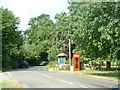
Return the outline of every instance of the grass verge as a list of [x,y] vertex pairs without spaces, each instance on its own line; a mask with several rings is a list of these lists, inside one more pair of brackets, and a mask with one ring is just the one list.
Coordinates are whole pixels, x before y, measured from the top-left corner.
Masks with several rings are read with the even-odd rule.
[[60,69],[54,66],[47,65],[46,68],[48,71],[58,71]]
[[82,71],[77,71],[74,73],[83,74],[90,75],[94,76],[105,77],[105,78],[117,80],[120,79],[120,75],[119,77],[120,72],[116,71],[103,71],[89,70],[80,70]]
[[[81,70],[79,71],[75,71],[72,73],[82,74],[94,76],[105,78],[107,79],[120,80],[120,75],[119,77],[120,73],[120,72],[116,71],[105,71],[91,70]],[[46,69],[50,71],[61,71],[59,70],[63,71],[61,70],[69,71],[69,69],[68,68],[64,69],[61,69],[56,66],[57,62],[51,62],[50,64],[46,66]]]
[[23,88],[23,86],[19,83],[17,81],[11,80],[5,80],[1,82],[0,83],[2,88]]
[[[120,73],[120,72],[116,71],[103,71],[89,70],[82,70],[80,71],[74,71],[73,73],[79,74],[83,74],[88,75],[100,77],[108,79],[116,80],[120,80],[120,75],[119,77]],[[47,66],[46,69],[50,71],[61,71],[59,70],[63,71],[61,69],[54,67]],[[69,70],[64,70],[67,71]]]

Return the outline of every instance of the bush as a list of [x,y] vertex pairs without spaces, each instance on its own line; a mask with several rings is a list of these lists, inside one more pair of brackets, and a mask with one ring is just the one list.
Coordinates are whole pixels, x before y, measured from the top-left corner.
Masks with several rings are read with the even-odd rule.
[[57,61],[52,61],[47,65],[46,69],[51,70],[70,70],[70,65],[66,64],[59,66],[59,65]]
[[59,68],[58,66],[59,70],[70,70],[70,65],[66,64],[63,64],[65,65],[61,65]]

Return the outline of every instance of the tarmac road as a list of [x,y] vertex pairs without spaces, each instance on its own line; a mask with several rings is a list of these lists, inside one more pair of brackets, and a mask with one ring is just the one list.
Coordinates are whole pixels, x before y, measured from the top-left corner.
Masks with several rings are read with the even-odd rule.
[[36,66],[32,67],[23,69],[19,69],[12,71],[5,72],[5,75],[10,79],[15,80],[19,82],[24,85],[25,88],[110,88],[114,86],[114,85],[118,83],[114,81],[113,81],[95,78],[93,78],[85,76],[80,75],[76,75],[72,73],[65,72],[49,71],[45,70],[43,66]]

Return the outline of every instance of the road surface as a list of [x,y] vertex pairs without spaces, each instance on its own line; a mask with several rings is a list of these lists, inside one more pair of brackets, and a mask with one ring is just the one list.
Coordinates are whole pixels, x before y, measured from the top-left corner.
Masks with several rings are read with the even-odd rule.
[[112,81],[101,79],[95,78],[79,75],[78,75],[71,73],[65,72],[49,71],[45,70],[44,67],[38,66],[34,66],[36,67],[32,67],[25,69],[19,69],[12,71],[5,72],[5,75],[10,78],[10,79],[15,80],[19,82],[24,85],[25,88],[110,88],[116,84],[118,83],[114,81]]

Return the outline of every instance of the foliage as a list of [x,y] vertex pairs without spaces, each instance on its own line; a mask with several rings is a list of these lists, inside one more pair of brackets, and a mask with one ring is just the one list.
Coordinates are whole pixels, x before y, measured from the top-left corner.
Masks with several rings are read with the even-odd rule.
[[79,2],[80,3],[76,2],[71,3],[70,1],[69,11],[71,23],[70,21],[71,28],[72,26],[71,30],[73,30],[74,34],[72,38],[76,39],[75,40],[76,46],[73,52],[76,53],[80,53],[82,58],[81,60],[87,61],[91,61],[91,60],[95,61],[96,60],[100,62],[101,60],[112,61],[110,60],[116,61],[117,53],[120,49],[120,42],[119,35],[120,37],[119,22],[119,18],[120,12],[119,14],[120,8],[119,3],[115,3],[101,2],[97,3],[91,2],[87,3]]
[[49,15],[43,14],[37,17],[31,19],[29,23],[30,27],[25,33],[28,37],[30,39],[29,43],[32,45],[34,44],[35,47],[38,55],[43,52],[47,52],[48,54],[48,60],[50,61],[57,60],[57,59],[56,55],[61,52],[65,52],[68,56],[68,43],[68,39],[71,39],[71,44],[75,46],[74,47],[72,51],[72,53],[76,53],[81,54],[81,62],[83,63],[87,63],[90,61],[94,62],[101,63],[105,61],[112,61],[116,62],[118,52],[120,48],[119,46],[120,41],[119,38],[120,34],[119,25],[119,13],[118,13],[120,10],[119,3],[110,2],[112,3],[104,2],[98,2],[100,3],[92,2],[86,2],[88,3],[82,2],[69,2],[69,13],[61,12],[60,14],[56,14],[55,16],[56,22],[53,22],[49,17]]
[[[27,37],[26,38],[28,42],[27,45],[27,47],[27,48],[31,50],[28,50],[29,51],[25,53],[28,54],[28,59],[26,55],[25,54],[25,58],[30,60],[31,59],[37,60],[39,61],[43,61],[39,59],[43,59],[41,55],[44,55],[41,53],[46,53],[47,55],[47,50],[48,50],[50,46],[50,41],[48,41],[52,39],[50,34],[52,30],[52,27],[51,27],[53,23],[53,22],[49,17],[49,15],[45,14],[43,14],[39,16],[34,18],[31,18],[29,22],[30,28],[25,31],[24,33]],[[47,60],[46,54],[45,57],[46,59],[44,60]],[[23,47],[24,49],[25,47],[25,43]],[[30,47],[28,47],[28,46],[32,46]],[[32,57],[30,56],[31,54],[32,56]]]
[[20,35],[22,34],[20,33],[22,32],[18,31],[18,25],[20,22],[19,18],[14,16],[14,14],[10,11],[8,9],[0,8],[0,9],[2,13],[2,28],[1,26],[2,34],[2,59],[3,65],[2,63],[3,68],[14,68],[18,67],[18,65],[19,51],[21,44],[22,46],[22,39]]
[[[57,59],[57,55],[61,52],[65,52],[68,56],[68,39],[72,40],[71,41],[71,50],[72,54],[76,53],[80,54],[81,58],[81,62],[82,64],[91,62],[92,64],[97,65],[101,67],[102,63],[106,61],[108,65],[107,66],[108,68],[113,62],[119,64],[117,60],[119,60],[120,46],[120,33],[119,26],[120,6],[118,2],[69,2],[69,13],[64,12],[58,13],[55,16],[55,22],[51,20],[49,15],[47,14],[42,14],[36,17],[30,19],[29,23],[28,24],[30,27],[26,30],[23,33],[22,37],[19,36],[21,32],[16,29],[18,29],[17,25],[19,24],[19,20],[18,18],[14,16],[12,12],[6,9],[1,8],[2,10],[2,17],[3,45],[3,53],[4,57],[3,64],[4,67],[5,63],[10,63],[7,65],[11,66],[13,65],[17,66],[17,61],[22,58],[28,60],[31,64],[36,65],[41,61],[45,60],[52,61],[56,61]],[[18,58],[15,60],[16,56]],[[23,43],[21,47],[22,41]],[[22,40],[23,38],[24,42],[23,41]]]
[[51,71],[54,70],[58,70],[56,71],[61,70],[70,70],[70,65],[66,64],[61,67],[58,67],[58,61],[51,61],[46,67],[46,69]]

